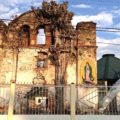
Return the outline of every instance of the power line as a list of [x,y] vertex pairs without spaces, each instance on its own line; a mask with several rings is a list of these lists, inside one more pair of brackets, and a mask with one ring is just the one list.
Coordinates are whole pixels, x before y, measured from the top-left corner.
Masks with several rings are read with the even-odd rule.
[[114,30],[110,30],[100,29],[101,30],[97,29],[96,30],[96,31],[101,32],[107,32],[116,33],[120,32],[120,29],[119,31],[117,30],[118,31]]
[[100,42],[99,41],[95,43],[105,44],[114,45],[120,46],[120,43],[115,44],[117,43],[112,43]]
[[[96,27],[96,29],[97,31],[104,31],[104,32],[120,32],[120,28],[116,28],[116,27],[110,27],[110,28],[106,28],[106,27]],[[38,21],[35,21],[35,22],[29,22],[24,20],[20,20],[18,22],[15,22],[16,24],[24,23],[24,22],[28,22],[28,23],[34,24],[34,23],[38,23]],[[15,19],[12,20],[12,19],[0,19],[0,21],[10,21],[11,22],[14,21]],[[74,28],[76,28],[76,26],[72,25]],[[82,28],[82,30],[87,30],[87,29],[84,29]],[[16,18],[17,19],[17,18]]]

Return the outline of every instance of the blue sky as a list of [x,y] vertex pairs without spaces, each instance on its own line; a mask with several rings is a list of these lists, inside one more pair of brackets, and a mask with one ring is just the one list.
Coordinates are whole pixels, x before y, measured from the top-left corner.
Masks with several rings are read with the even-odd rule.
[[[69,8],[68,9],[74,13],[74,18],[73,16],[72,24],[76,26],[77,22],[86,21],[92,21],[97,23],[97,27],[110,28],[120,28],[120,0],[68,0],[69,4]],[[40,6],[43,0],[0,0],[0,18],[3,19],[10,19],[14,18],[15,15],[21,15],[19,14],[26,12],[24,11],[30,10],[30,7],[33,6],[37,7]],[[96,36],[97,42],[111,43],[116,44],[120,44],[120,32],[103,32],[97,31],[97,38]],[[97,43],[98,47],[97,52],[97,59],[101,58],[102,55],[107,53],[114,54],[118,57],[120,58],[120,45],[103,44]],[[63,2],[63,0],[55,0],[59,3]],[[49,1],[51,0],[47,0],[45,1]]]

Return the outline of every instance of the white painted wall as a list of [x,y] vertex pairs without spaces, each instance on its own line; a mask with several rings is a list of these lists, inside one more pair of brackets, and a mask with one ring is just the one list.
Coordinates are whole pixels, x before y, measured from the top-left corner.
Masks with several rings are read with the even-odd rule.
[[[14,115],[14,116],[13,120],[70,120],[70,116],[68,115]],[[120,115],[77,115],[76,118],[76,120],[120,120]],[[0,115],[0,120],[7,120],[7,115]]]

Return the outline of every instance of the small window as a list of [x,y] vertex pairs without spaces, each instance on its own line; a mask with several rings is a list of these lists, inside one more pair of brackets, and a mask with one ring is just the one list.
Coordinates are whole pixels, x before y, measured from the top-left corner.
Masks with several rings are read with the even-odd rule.
[[41,103],[41,99],[38,99],[38,103]]
[[44,29],[38,29],[37,40],[37,44],[45,44],[45,33]]
[[45,60],[38,60],[37,63],[37,67],[40,68],[44,68],[45,66]]

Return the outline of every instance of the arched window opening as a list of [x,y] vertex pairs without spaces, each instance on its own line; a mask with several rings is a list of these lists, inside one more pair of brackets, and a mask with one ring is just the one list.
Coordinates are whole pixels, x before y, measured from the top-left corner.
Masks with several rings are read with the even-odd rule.
[[54,45],[55,44],[55,40],[53,31],[51,32],[52,40],[52,45]]
[[21,27],[20,32],[20,38],[21,46],[26,47],[30,46],[30,27],[26,25],[25,25]]
[[46,37],[45,32],[43,28],[39,28],[41,29],[38,29],[37,39],[37,43],[38,45],[41,44],[45,44],[45,41]]

